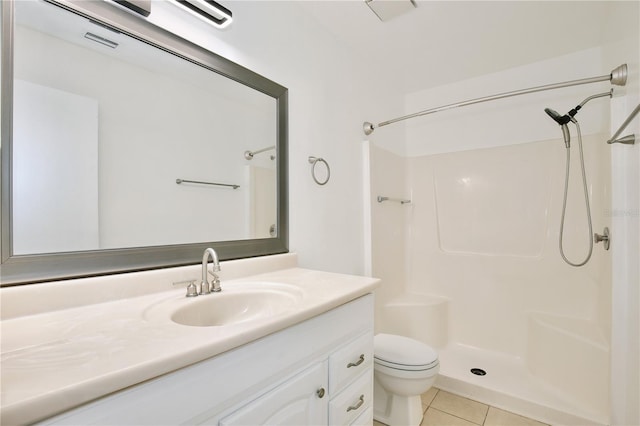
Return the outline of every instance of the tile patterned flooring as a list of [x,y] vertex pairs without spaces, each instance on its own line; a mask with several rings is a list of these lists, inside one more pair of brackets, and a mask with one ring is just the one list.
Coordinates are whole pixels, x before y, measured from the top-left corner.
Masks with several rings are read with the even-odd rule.
[[[421,426],[537,426],[548,426],[543,423],[499,409],[432,387],[429,391],[422,395],[422,401],[424,416]],[[374,421],[373,426],[383,426],[380,422]]]

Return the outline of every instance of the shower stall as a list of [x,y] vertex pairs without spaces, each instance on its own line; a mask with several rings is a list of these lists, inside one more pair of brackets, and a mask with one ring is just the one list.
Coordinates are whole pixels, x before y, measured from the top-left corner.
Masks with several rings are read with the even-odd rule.
[[[381,129],[365,143],[364,153],[369,174],[371,273],[384,281],[376,296],[376,332],[396,333],[418,339],[439,350],[441,370],[436,387],[552,424],[610,424],[612,313],[612,253],[593,241],[608,242],[603,228],[611,226],[612,196],[612,142],[631,143],[631,136],[621,141],[611,136],[609,93],[603,92],[604,84],[559,96],[551,90],[568,86],[544,85],[545,95],[538,94],[532,104],[559,102],[563,95],[576,108],[563,115],[536,106],[535,126],[549,126],[550,137],[529,137],[493,129],[506,143],[479,143],[477,148],[426,153],[390,150],[377,140],[385,139]],[[423,131],[440,120],[442,126],[474,127],[472,116],[477,114],[485,124],[485,113],[499,117],[506,108],[529,108],[524,100],[500,105],[500,99],[541,90],[525,89],[434,108],[376,125],[364,123],[364,131],[370,136],[375,129],[402,120],[482,102],[498,100],[488,111],[478,106],[461,117],[456,109],[440,119],[435,116],[393,134],[425,144],[438,142]],[[567,123],[593,121],[593,116],[602,121],[600,126],[588,126],[584,135],[580,132],[580,155],[578,149],[576,128],[566,129]],[[609,82],[618,84],[619,67],[611,72]],[[415,312],[415,318],[428,318],[427,324],[410,320]],[[584,117],[574,117],[583,106]],[[547,114],[562,126],[561,132]],[[598,94],[584,99],[589,90]],[[519,123],[530,118],[519,116]]]

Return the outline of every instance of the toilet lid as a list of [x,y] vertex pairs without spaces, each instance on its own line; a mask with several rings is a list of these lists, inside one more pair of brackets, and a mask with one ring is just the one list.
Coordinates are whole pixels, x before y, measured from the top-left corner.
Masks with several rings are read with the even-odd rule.
[[427,345],[416,340],[401,336],[386,334],[377,334],[374,338],[374,356],[375,360],[382,363],[387,366],[403,369],[415,369],[413,368],[403,368],[406,367],[422,367],[417,369],[428,369],[438,364],[438,355],[436,351]]

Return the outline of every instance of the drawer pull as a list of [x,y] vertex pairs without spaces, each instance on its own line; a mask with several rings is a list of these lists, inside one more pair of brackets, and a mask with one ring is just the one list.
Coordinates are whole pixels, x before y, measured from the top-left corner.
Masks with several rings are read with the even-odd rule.
[[355,405],[351,406],[348,407],[346,411],[348,412],[359,409],[364,403],[364,396],[362,393],[359,398],[359,400]]
[[354,363],[350,362],[347,366],[347,368],[356,367],[360,365],[364,362],[365,358],[364,354],[361,354],[358,361]]
[[317,395],[320,399],[324,397],[325,393],[325,389],[321,387],[321,388],[316,391]]

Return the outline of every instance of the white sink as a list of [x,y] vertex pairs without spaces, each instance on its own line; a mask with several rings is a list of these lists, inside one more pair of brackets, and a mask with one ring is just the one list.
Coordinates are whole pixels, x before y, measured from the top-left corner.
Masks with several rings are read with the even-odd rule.
[[302,291],[295,286],[280,283],[251,281],[247,282],[223,283],[221,292],[189,298],[183,296],[179,298],[174,298],[153,306],[145,312],[145,317],[149,319],[168,318],[173,322],[181,325],[201,327],[222,327],[250,321],[265,319],[282,313],[294,307],[302,297]]

